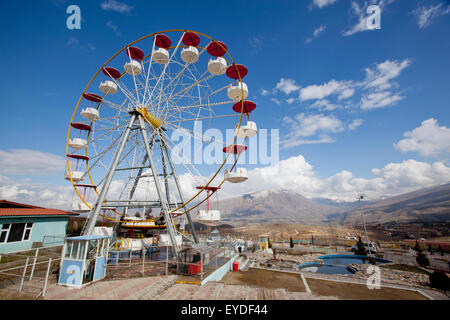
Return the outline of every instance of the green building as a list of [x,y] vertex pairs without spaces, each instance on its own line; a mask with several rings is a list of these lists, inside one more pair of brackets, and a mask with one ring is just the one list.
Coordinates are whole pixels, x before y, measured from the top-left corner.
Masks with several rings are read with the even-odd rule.
[[0,254],[28,250],[37,247],[63,245],[69,217],[79,215],[76,213],[55,209],[51,209],[24,204],[4,200],[0,200]]

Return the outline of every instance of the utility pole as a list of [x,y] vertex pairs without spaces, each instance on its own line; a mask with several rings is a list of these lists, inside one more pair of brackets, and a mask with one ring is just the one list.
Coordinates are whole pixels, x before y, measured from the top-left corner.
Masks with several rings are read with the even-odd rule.
[[366,228],[365,220],[361,204],[361,200],[363,199],[365,195],[363,194],[359,194],[357,197],[357,198],[359,202],[360,212],[362,217],[364,229],[365,234],[366,242],[368,246],[369,256],[371,256],[370,244],[369,241]]

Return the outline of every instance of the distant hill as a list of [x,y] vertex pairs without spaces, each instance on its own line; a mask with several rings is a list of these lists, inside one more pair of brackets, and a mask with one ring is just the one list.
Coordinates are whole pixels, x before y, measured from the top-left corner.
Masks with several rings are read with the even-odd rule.
[[[368,204],[362,206],[366,223],[371,224],[385,223],[395,221],[395,222],[404,223],[415,221],[431,222],[434,221],[450,221],[450,183],[445,185],[435,186],[388,198]],[[336,218],[335,221],[341,224],[347,225],[350,224],[361,223],[360,209],[357,207]]]
[[[338,224],[343,225],[352,225],[361,223],[359,202],[337,202],[329,199],[319,198],[309,199],[298,193],[290,191],[266,191],[251,193],[223,200],[218,203],[214,202],[214,208],[221,211],[221,223],[296,223],[308,225]],[[395,222],[405,223],[415,221],[450,221],[450,183],[420,190],[372,202],[365,201],[361,202],[366,222],[372,224]]]
[[318,203],[306,198],[300,194],[287,191],[263,191],[259,192],[246,194],[236,197],[225,199],[219,202],[218,208],[221,212],[222,222],[229,223],[235,222],[238,223],[266,223],[270,222],[299,223],[309,225],[313,225],[322,224],[324,220],[327,220],[327,215],[343,211],[335,206],[331,206]]

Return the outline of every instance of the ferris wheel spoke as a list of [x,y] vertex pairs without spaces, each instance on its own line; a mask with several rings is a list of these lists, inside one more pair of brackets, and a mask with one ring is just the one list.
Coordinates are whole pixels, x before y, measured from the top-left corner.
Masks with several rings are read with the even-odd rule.
[[[149,64],[147,72],[147,75],[145,79],[144,93],[143,98],[144,103],[146,100],[146,96],[148,88],[148,82],[152,65],[153,56],[154,55],[150,54]],[[153,38],[152,51],[151,50],[152,54],[154,51],[156,39],[156,37]],[[145,71],[144,65],[142,62],[144,73]]]
[[188,134],[190,138],[194,138],[203,143],[208,142],[216,142],[220,144],[222,146],[226,145],[226,143],[219,139],[208,136],[203,134],[186,128],[179,125],[174,124],[170,124],[171,127],[184,131]]
[[[209,98],[228,88],[229,85],[227,85],[215,91],[204,97],[202,98],[205,99]],[[180,111],[178,111],[173,113],[166,116],[165,119],[166,121],[177,114],[183,110],[178,110]],[[194,106],[195,104],[185,107],[182,108],[186,109]]]
[[230,117],[231,118],[236,117],[240,117],[240,114],[235,113],[237,114],[223,115],[219,115],[206,117],[201,117],[189,119],[182,119],[169,122],[164,122],[164,124],[176,125],[175,124],[175,123],[182,122],[187,122],[191,121],[193,122],[201,120],[214,119],[222,118],[226,118]]
[[[181,75],[183,75],[187,68],[193,64],[185,63],[183,67],[180,71],[162,91],[162,92],[166,92],[165,91],[172,83],[174,81],[177,79],[177,85],[180,79],[181,79]],[[199,54],[198,57],[199,59],[201,55],[202,55],[205,50],[206,49],[202,49]],[[174,88],[171,93],[171,96],[173,93]],[[175,88],[178,86],[176,85],[173,87]]]
[[[178,72],[175,77],[173,77],[171,81],[167,84],[165,88],[160,91],[159,98],[162,94],[166,93],[165,92],[176,79],[177,81],[175,85],[174,85],[172,90],[170,93],[169,97],[172,96],[174,91],[177,87],[179,83],[182,78],[181,77],[185,72],[191,64],[187,63],[183,64],[179,63],[183,68]],[[198,56],[199,59],[201,55],[202,55],[205,50],[206,49],[202,49]],[[162,113],[164,111],[163,109]]]
[[184,31],[178,42],[168,61],[164,66],[163,70],[154,87],[147,100],[145,100],[143,104],[146,106],[147,105],[149,105],[149,101],[153,98],[153,94],[155,89],[158,85],[161,78],[164,77],[167,67],[170,63],[172,59],[178,50],[179,47],[181,42],[184,35]]
[[[195,108],[199,108],[208,107],[210,108],[214,106],[224,105],[228,104],[232,104],[236,103],[236,101],[230,100],[231,101],[216,102],[212,103],[198,104],[189,105],[191,106],[182,107],[170,108],[166,110],[169,111],[175,111],[173,110],[179,111],[183,111],[186,109]],[[169,121],[168,121],[169,123],[171,122]]]

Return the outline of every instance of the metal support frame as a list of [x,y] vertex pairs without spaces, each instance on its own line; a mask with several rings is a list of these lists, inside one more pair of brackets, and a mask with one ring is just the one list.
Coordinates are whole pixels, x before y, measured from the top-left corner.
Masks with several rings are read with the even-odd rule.
[[[179,255],[179,250],[178,246],[176,242],[176,231],[172,222],[169,212],[168,203],[166,203],[161,189],[160,182],[158,179],[154,179],[156,188],[157,190],[158,196],[161,202],[161,207],[166,223],[166,227],[169,232],[169,235],[171,239],[173,252],[178,261]],[[156,176],[156,171],[152,155],[149,145],[143,118],[139,116],[138,118],[140,125],[145,147],[146,147],[147,154],[150,165],[151,170],[154,176]]]
[[[181,187],[168,149],[163,139],[157,139],[155,134],[150,144],[148,138],[144,120],[140,114],[136,111],[131,111],[129,124],[125,129],[123,136],[105,180],[97,201],[91,215],[82,234],[92,234],[94,228],[99,214],[105,202],[112,203],[124,203],[123,205],[119,204],[117,206],[125,208],[125,215],[128,208],[140,206],[157,207],[161,207],[167,229],[171,240],[173,253],[177,260],[179,259],[179,248],[176,241],[176,236],[177,232],[174,226],[173,220],[170,214],[171,207],[179,205],[178,201],[170,202],[169,185],[167,178],[170,174],[173,176],[180,198],[181,204],[184,203],[184,199]],[[117,168],[129,137],[132,130],[140,130],[142,135],[145,152],[141,166],[130,168]],[[138,168],[138,173],[128,195],[128,200],[106,200],[106,196],[113,178],[115,172],[124,169],[134,170]],[[149,168],[154,179],[159,201],[133,201],[132,199],[140,179],[148,175],[143,175],[143,169]],[[156,141],[160,142],[163,169],[163,174],[158,174],[153,160],[154,142]],[[198,244],[198,237],[195,231],[190,213],[183,208],[187,217],[191,230],[194,242]],[[160,182],[157,176],[165,176],[165,186],[166,195],[164,196],[163,190]],[[160,130],[158,127],[154,130]]]
[[82,234],[92,234],[94,228],[98,217],[98,215],[101,209],[106,196],[107,192],[108,191],[114,174],[125,146],[134,123],[136,118],[136,114],[132,113],[129,123],[126,128],[123,136],[120,145],[110,169],[99,196],[96,203],[95,208],[92,215],[88,221],[86,228]]
[[[180,184],[177,176],[169,151],[168,153],[167,145],[163,144],[168,160],[171,169],[176,185],[178,192],[180,196],[180,200],[183,204],[184,203],[184,199]],[[195,244],[196,243],[198,243],[198,237],[195,230],[192,219],[190,215],[190,212],[187,212],[186,215],[191,229],[191,233],[193,236]],[[185,207],[183,207],[183,210],[186,211]]]

